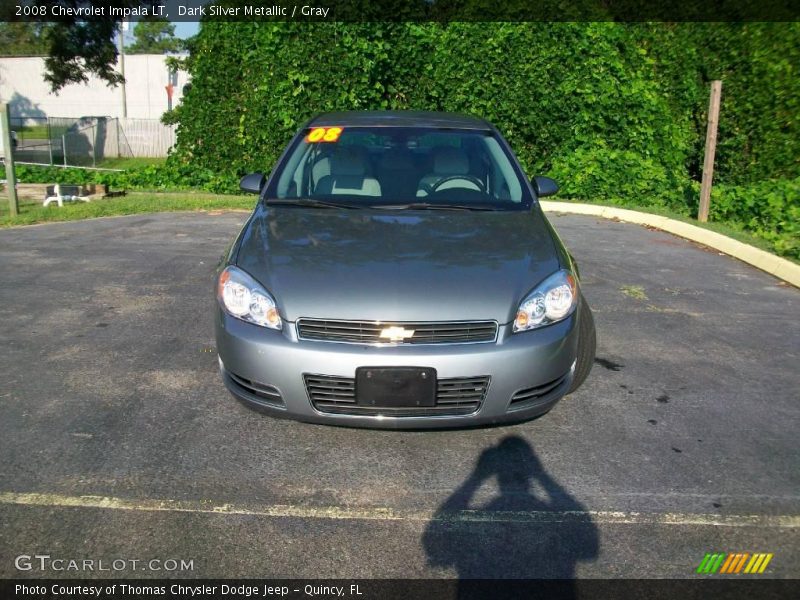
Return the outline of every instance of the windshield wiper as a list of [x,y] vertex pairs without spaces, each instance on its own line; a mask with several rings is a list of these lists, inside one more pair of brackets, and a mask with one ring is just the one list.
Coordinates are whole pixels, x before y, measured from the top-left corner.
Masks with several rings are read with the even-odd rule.
[[296,199],[268,199],[265,203],[269,206],[274,206],[278,205],[283,206],[296,206],[318,208],[338,208],[353,209],[362,208],[361,206],[353,204],[344,203],[340,203],[322,200],[307,198],[300,198]]
[[371,208],[381,208],[393,210],[457,210],[480,211],[498,211],[503,209],[487,204],[470,204],[466,205],[456,204],[437,204],[421,202],[414,203],[387,205],[371,205]]

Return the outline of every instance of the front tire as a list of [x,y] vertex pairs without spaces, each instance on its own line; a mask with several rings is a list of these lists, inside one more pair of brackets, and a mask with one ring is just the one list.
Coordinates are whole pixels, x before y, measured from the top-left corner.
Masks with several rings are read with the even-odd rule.
[[578,332],[578,348],[574,380],[567,394],[570,394],[577,390],[584,382],[591,370],[594,362],[596,351],[596,331],[592,311],[582,294],[580,298]]

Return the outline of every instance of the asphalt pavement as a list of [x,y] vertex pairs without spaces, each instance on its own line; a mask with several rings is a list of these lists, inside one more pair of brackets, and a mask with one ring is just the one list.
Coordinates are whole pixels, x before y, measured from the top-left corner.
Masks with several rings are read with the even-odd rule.
[[[800,389],[800,291],[734,259],[656,230],[584,216],[550,217],[580,265],[584,292],[595,313],[598,336],[597,362],[585,385],[541,418],[519,425],[472,430],[411,432],[357,430],[277,420],[249,410],[228,395],[218,375],[212,326],[213,274],[218,260],[246,218],[246,213],[178,213],[52,224],[0,231],[0,559],[0,577],[87,577],[102,573],[17,570],[18,555],[49,554],[54,558],[128,561],[115,575],[215,577],[691,577],[707,552],[774,553],[763,577],[800,577],[800,462],[797,442]],[[161,571],[129,561],[191,561],[192,569]]]

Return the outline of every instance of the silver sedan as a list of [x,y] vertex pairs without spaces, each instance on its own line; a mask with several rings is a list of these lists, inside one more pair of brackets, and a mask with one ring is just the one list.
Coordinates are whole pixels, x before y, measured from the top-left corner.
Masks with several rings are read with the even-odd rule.
[[462,427],[522,420],[541,415],[585,380],[594,360],[595,332],[591,311],[581,293],[577,267],[538,205],[537,198],[557,192],[556,182],[543,176],[527,180],[515,156],[496,128],[481,119],[445,113],[390,111],[331,113],[313,119],[298,131],[269,177],[256,173],[242,178],[241,188],[259,194],[257,206],[230,248],[217,277],[216,339],[223,382],[235,397],[260,410],[312,422],[383,428]]

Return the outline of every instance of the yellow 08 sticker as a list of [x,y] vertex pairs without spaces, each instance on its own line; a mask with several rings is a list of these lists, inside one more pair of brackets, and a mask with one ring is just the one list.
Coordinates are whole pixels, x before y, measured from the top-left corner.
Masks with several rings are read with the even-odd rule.
[[340,127],[319,127],[311,129],[305,140],[307,143],[328,142],[337,142],[344,129]]

